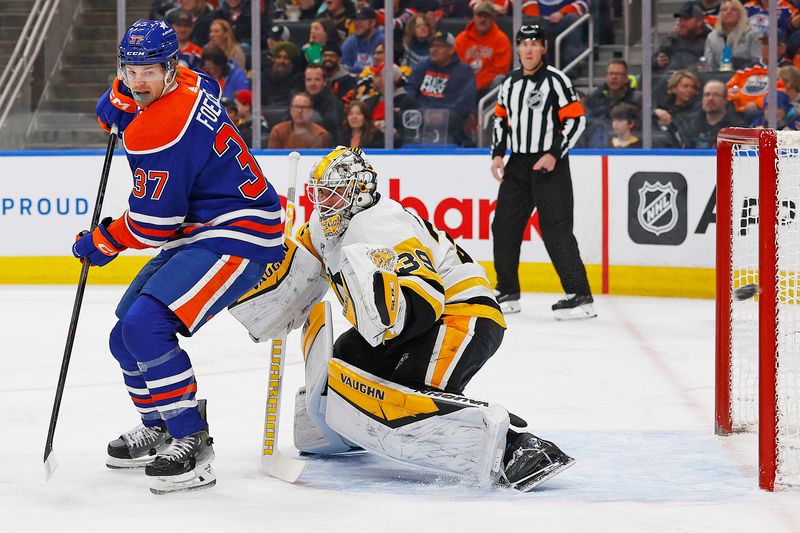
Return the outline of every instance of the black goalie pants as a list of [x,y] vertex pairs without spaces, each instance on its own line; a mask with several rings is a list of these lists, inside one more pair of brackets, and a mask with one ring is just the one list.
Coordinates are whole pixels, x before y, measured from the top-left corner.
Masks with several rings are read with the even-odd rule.
[[417,337],[397,343],[390,341],[386,345],[370,346],[353,327],[344,333],[335,341],[333,356],[376,376],[413,389],[432,389],[461,394],[467,384],[499,347],[504,335],[504,328],[489,318],[445,315],[431,328]]
[[558,161],[552,172],[544,173],[532,170],[533,165],[539,158],[541,154],[512,154],[505,167],[504,179],[499,188],[494,220],[492,224],[494,259],[498,282],[496,288],[503,294],[520,293],[519,272],[519,262],[523,233],[534,208],[538,208],[540,228],[544,244],[566,294],[589,295],[590,291],[585,268],[580,256],[577,242],[573,233],[573,191],[568,156]]

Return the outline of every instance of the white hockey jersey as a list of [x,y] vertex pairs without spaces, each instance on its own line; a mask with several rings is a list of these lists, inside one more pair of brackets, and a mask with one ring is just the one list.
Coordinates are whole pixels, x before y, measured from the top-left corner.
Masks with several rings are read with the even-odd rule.
[[354,215],[343,234],[329,238],[324,235],[317,212],[313,212],[308,223],[302,226],[297,234],[297,240],[322,261],[329,281],[341,303],[344,290],[340,274],[341,251],[344,246],[359,243],[393,248],[399,257],[396,272],[408,306],[414,312],[408,313],[402,336],[413,331],[426,330],[444,315],[487,317],[505,328],[503,315],[495,299],[484,269],[459,248],[448,234],[404,208],[397,202],[387,197],[381,197],[375,205]]

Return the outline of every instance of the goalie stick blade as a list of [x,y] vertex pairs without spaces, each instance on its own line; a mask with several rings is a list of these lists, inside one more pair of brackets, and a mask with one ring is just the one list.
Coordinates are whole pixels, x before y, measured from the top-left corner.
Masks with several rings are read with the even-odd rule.
[[276,478],[289,483],[295,483],[305,468],[305,462],[300,460],[293,459],[284,456],[277,451],[270,455],[262,456],[261,462],[263,470],[269,475]]
[[52,450],[51,450],[44,461],[44,465],[46,478],[46,481],[49,481],[52,477],[59,464]]

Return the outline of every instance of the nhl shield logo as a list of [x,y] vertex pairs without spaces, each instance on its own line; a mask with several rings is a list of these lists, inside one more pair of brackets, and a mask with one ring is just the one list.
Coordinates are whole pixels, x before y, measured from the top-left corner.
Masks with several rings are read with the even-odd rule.
[[663,185],[659,180],[653,183],[646,181],[638,191],[639,195],[639,203],[637,215],[641,227],[657,236],[670,231],[676,226],[679,216],[677,206],[677,190],[670,181]]
[[533,110],[538,108],[542,106],[543,101],[542,96],[540,91],[533,89],[528,95],[526,99],[526,106]]

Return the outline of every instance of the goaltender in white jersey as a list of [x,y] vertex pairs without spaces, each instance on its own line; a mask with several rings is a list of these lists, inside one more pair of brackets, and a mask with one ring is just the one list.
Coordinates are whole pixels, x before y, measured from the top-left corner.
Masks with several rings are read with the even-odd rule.
[[[287,238],[287,258],[280,268],[230,310],[257,338],[273,337],[306,321],[302,344],[306,365],[306,385],[296,395],[295,444],[301,452],[321,454],[343,453],[359,448],[405,463],[455,476],[482,486],[503,485],[528,491],[575,462],[551,442],[509,429],[509,425],[524,427],[525,423],[502,407],[462,396],[465,386],[500,346],[506,325],[483,268],[475,262],[446,233],[377,192],[377,174],[358,148],[337,147],[314,166],[307,189],[315,210],[293,239]],[[329,307],[312,305],[321,299],[329,283],[352,327],[333,343]]]

